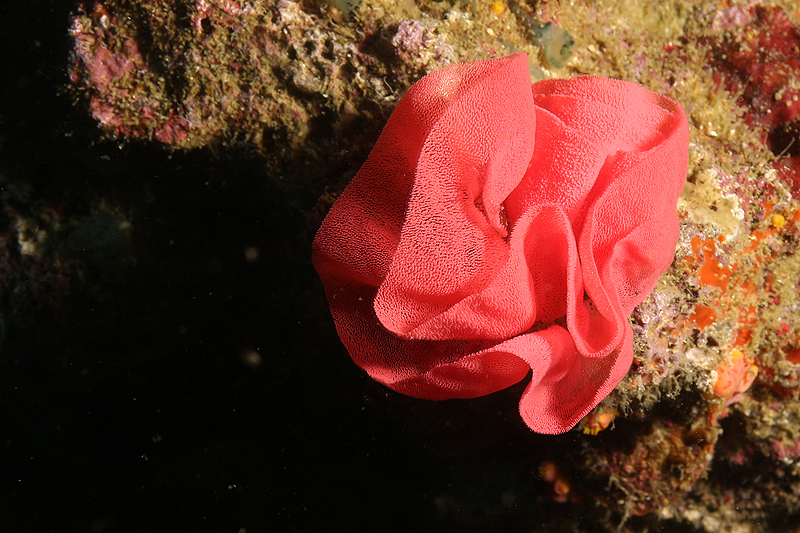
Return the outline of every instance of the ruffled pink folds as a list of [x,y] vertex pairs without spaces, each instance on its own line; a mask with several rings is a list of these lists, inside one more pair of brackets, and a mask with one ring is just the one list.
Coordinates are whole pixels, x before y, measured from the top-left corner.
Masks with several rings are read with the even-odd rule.
[[452,66],[426,75],[402,98],[363,167],[332,207],[315,239],[312,259],[324,285],[337,330],[352,359],[375,379],[396,391],[426,399],[468,398],[490,394],[532,375],[520,403],[520,414],[531,429],[544,434],[568,431],[619,383],[632,362],[632,332],[626,318],[671,263],[678,234],[676,203],[686,176],[688,161],[688,124],[680,104],[632,83],[590,76],[530,83],[527,56],[519,53],[506,58]]

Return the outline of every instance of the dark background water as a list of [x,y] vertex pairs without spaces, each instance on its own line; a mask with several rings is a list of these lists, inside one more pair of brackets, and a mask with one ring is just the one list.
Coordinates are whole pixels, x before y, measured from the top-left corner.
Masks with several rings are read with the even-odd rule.
[[[313,208],[313,194],[295,195],[258,159],[235,150],[174,153],[146,143],[121,146],[104,140],[84,108],[63,93],[70,42],[67,33],[72,1],[4,3],[1,12],[0,173],[4,210],[0,217],[2,281],[0,359],[0,526],[1,531],[107,532],[210,531],[479,531],[600,530],[600,523],[584,516],[588,508],[552,503],[535,472],[541,459],[557,457],[576,437],[537,437],[524,426],[515,410],[521,387],[474,401],[428,402],[402,397],[375,383],[352,363],[337,339],[320,284],[310,263],[311,227],[304,215]],[[80,249],[60,263],[57,253],[32,258],[20,254],[15,229],[18,220],[40,212],[61,213],[67,221],[81,221],[95,213],[100,198],[127,211],[132,227],[123,255],[111,259]],[[245,260],[246,248],[258,249],[257,261]]]

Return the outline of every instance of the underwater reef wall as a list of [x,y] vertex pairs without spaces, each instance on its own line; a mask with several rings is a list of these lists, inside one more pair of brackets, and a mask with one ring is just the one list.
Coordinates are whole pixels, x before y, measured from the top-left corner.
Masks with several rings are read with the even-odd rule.
[[[591,74],[634,82],[679,102],[686,110],[690,131],[688,177],[678,204],[680,235],[673,264],[630,318],[634,336],[634,363],[623,381],[580,424],[560,456],[531,454],[538,464],[527,472],[537,493],[526,496],[531,514],[551,516],[546,530],[570,530],[572,508],[601,524],[597,530],[739,532],[790,531],[800,526],[800,181],[800,9],[790,0],[717,2],[605,0],[593,2],[491,0],[326,2],[319,0],[110,0],[79,3],[70,21],[69,93],[81,110],[96,120],[100,137],[123,144],[152,144],[174,153],[248,154],[306,210],[311,230],[367,156],[380,131],[406,89],[428,72],[448,65],[527,52],[532,80]],[[128,242],[136,242],[142,210],[84,190],[86,210],[60,211],[58,202],[35,202],[19,194],[7,212],[13,223],[2,245],[19,249],[14,264],[3,266],[4,291],[17,308],[66,305],[46,294],[69,294],[78,279],[91,287],[94,277],[81,263],[138,262]],[[10,294],[29,274],[42,278],[30,300]],[[453,493],[448,509],[470,504],[469,495]],[[96,257],[75,254],[95,249]]]

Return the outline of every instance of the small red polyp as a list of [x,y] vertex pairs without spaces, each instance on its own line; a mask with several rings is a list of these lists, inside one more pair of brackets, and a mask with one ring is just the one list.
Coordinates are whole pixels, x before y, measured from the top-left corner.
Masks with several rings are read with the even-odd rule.
[[340,338],[354,361],[374,378],[396,391],[426,399],[472,398],[501,390],[533,374],[519,405],[527,426],[540,433],[560,433],[570,429],[618,384],[632,363],[632,333],[626,317],[646,296],[673,259],[678,233],[676,203],[686,176],[688,161],[688,125],[681,105],[632,83],[590,76],[537,82],[531,87],[526,55],[516,54],[505,58],[453,66],[431,73],[412,86],[396,108],[365,164],[331,209],[313,243],[313,262],[323,282]]

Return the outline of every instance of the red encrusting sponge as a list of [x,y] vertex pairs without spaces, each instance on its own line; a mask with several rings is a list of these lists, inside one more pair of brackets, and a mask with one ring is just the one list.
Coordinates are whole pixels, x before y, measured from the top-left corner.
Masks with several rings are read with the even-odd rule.
[[618,384],[632,362],[632,332],[626,317],[647,295],[673,260],[678,234],[676,203],[687,173],[689,132],[685,115],[679,103],[632,83],[591,76],[540,81],[531,86],[525,53],[504,58],[455,65],[430,73],[412,86],[396,108],[366,162],[330,210],[313,243],[313,262],[322,280],[340,338],[354,361],[375,379],[401,393],[425,399],[473,398],[503,389],[533,374],[519,405],[522,417],[533,431],[554,434],[569,430]]

